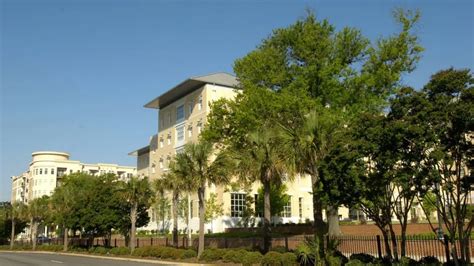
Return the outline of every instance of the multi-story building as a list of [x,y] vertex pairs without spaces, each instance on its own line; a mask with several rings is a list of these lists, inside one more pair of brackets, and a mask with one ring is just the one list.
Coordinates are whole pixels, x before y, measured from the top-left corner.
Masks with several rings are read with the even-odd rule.
[[[235,89],[239,83],[234,76],[226,73],[217,73],[208,75],[190,78],[182,82],[146,104],[145,107],[158,110],[158,132],[150,140],[149,145],[130,153],[130,155],[137,156],[137,167],[139,176],[148,176],[151,180],[158,179],[167,171],[170,161],[176,153],[182,149],[187,142],[196,142],[206,122],[207,117],[210,111],[210,103],[221,98],[233,98],[238,93]],[[211,229],[218,233],[226,228],[236,226],[241,219],[247,196],[256,198],[260,184],[257,182],[252,185],[250,189],[233,191],[230,187],[210,185],[206,190],[208,198],[210,193],[216,193],[218,203],[223,204],[224,214],[213,221],[212,225],[206,225],[206,231]],[[303,176],[297,176],[294,181],[286,183],[290,200],[280,217],[274,217],[280,222],[291,222],[296,223],[312,219],[312,210],[311,181],[309,177]],[[198,230],[199,219],[198,214],[198,199],[195,193],[191,197],[191,221],[190,226],[193,231]],[[153,229],[162,227],[151,210],[151,222],[146,229]],[[348,212],[346,208],[343,213],[347,218]],[[181,224],[179,228],[185,228],[185,224]],[[167,219],[168,225],[173,223]]]
[[32,160],[27,171],[21,175],[12,177],[12,202],[20,201],[27,204],[32,199],[40,197],[44,195],[51,195],[56,187],[60,185],[63,175],[79,172],[83,172],[95,175],[110,173],[116,174],[120,178],[125,180],[137,174],[136,167],[122,166],[115,164],[104,164],[106,163],[90,164],[82,163],[79,161],[69,160],[70,156],[68,153],[52,151],[41,151],[32,153]]

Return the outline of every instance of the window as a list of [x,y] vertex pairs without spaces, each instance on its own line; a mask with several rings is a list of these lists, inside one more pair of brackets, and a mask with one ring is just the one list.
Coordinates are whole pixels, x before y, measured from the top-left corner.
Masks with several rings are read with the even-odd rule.
[[152,167],[152,173],[155,173],[155,168],[156,166],[153,162]]
[[45,175],[49,174],[48,173],[48,169],[46,167],[45,169]]
[[160,169],[163,169],[163,159],[160,159],[159,164]]
[[198,110],[202,110],[202,96],[199,96],[198,101]]
[[54,168],[51,169],[51,174],[55,175],[54,174]]
[[178,146],[182,144],[184,144],[184,139],[185,135],[184,130],[184,125],[176,127],[176,138],[177,144],[176,142],[177,146]]
[[192,137],[192,126],[188,126],[187,131],[188,129],[188,137]]
[[242,217],[244,209],[246,208],[245,201],[246,194],[244,193],[232,193],[231,196],[231,217]]
[[283,211],[281,216],[283,217],[287,217],[287,218],[291,217],[291,196],[289,196],[289,199],[286,205],[284,206]]
[[164,142],[162,138],[160,140],[160,148],[164,148],[163,147]]
[[192,99],[189,103],[188,108],[188,114],[190,115],[192,112],[194,106],[194,102]]
[[127,173],[127,178],[131,178],[132,177],[132,173]]
[[181,105],[177,107],[176,112],[176,121],[177,123],[183,121],[184,119],[185,114],[184,105]]
[[35,171],[35,175],[38,175],[38,169],[36,167]]
[[40,175],[42,175],[42,172],[43,174],[42,168],[40,168]]
[[167,144],[170,145],[171,143],[171,135],[168,135],[167,140]]
[[70,172],[71,175],[73,172],[73,170],[71,168],[69,172]]
[[190,214],[191,218],[194,217],[193,201],[191,199],[190,204]]
[[304,198],[300,197],[298,203],[299,214],[299,218],[302,219],[303,215],[302,214],[303,209],[302,206],[303,199]]
[[198,135],[199,134],[200,134],[202,130],[202,125],[200,122],[197,126]]

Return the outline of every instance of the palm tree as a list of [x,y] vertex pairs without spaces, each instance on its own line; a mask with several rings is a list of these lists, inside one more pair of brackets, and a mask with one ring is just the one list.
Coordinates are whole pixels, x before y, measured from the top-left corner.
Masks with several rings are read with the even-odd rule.
[[19,202],[14,202],[10,207],[9,213],[11,220],[11,230],[10,245],[10,249],[13,249],[15,236],[15,232],[16,222],[24,217],[25,215],[26,206],[23,203]]
[[205,201],[206,185],[211,183],[218,184],[228,183],[229,179],[229,175],[233,169],[233,165],[228,153],[221,151],[214,155],[213,145],[210,142],[200,141],[199,142],[186,144],[183,152],[179,154],[175,158],[175,172],[178,176],[190,178],[187,180],[193,180],[192,184],[196,184],[199,201],[199,233],[198,256],[200,256],[204,250],[204,236],[205,214]]
[[129,217],[131,222],[130,233],[130,244],[131,254],[134,251],[136,243],[135,239],[136,235],[136,225],[139,205],[144,204],[148,204],[152,197],[152,192],[147,178],[141,179],[137,177],[132,177],[127,182],[123,182],[123,186],[122,191],[124,199],[128,202],[130,209]]
[[41,222],[44,221],[49,213],[49,196],[44,196],[40,198],[36,198],[29,202],[26,212],[28,217],[30,221],[30,227],[32,247],[33,250],[36,250],[36,246],[37,232],[38,227]]
[[[322,243],[324,239],[325,227],[322,217],[323,204],[320,193],[320,187],[319,166],[320,162],[329,152],[333,144],[336,134],[342,125],[340,116],[337,116],[330,108],[322,107],[312,111],[304,117],[304,121],[301,125],[292,128],[281,126],[283,134],[282,134],[285,150],[292,151],[292,156],[297,172],[310,175],[313,189],[313,205],[314,229],[317,243]],[[334,214],[334,206],[331,210]],[[337,207],[335,207],[336,213],[337,216]],[[320,250],[322,249],[322,245],[320,245]]]
[[262,183],[264,195],[264,220],[263,225],[264,253],[269,250],[271,242],[271,229],[270,225],[271,217],[271,207],[270,196],[271,184],[281,184],[284,178],[292,178],[294,172],[294,168],[288,152],[284,152],[278,130],[266,128],[268,129],[260,129],[250,133],[247,138],[247,147],[233,151],[237,164],[236,168],[239,169],[241,178],[250,178],[251,181],[258,180]]

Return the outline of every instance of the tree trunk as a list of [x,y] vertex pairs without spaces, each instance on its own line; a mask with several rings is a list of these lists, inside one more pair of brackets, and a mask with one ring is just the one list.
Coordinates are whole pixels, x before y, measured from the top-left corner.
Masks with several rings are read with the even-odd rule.
[[192,237],[190,225],[190,222],[192,218],[191,215],[191,201],[189,193],[187,198],[188,204],[188,211],[187,216],[188,214],[187,224],[188,242],[188,247],[191,248],[192,246]]
[[264,187],[264,212],[263,233],[263,238],[264,242],[263,251],[265,253],[269,251],[271,243],[271,229],[270,225],[271,213],[270,190],[270,181],[266,179],[265,179],[263,183]]
[[316,243],[318,246],[319,254],[316,254],[316,260],[319,261],[319,256],[324,254],[324,242],[325,226],[322,215],[323,211],[322,203],[321,198],[319,194],[318,188],[319,178],[316,169],[314,173],[315,174],[311,175],[313,194],[312,193],[313,205],[313,216],[314,220],[313,227],[315,238]]
[[174,194],[173,197],[173,243],[174,247],[178,248],[179,243],[178,234],[178,205],[179,195],[176,190],[176,192],[172,193]]
[[341,231],[339,225],[339,219],[338,210],[338,206],[336,206],[328,205],[327,210],[328,231],[329,236],[339,236],[341,235]]
[[134,202],[131,209],[130,214],[131,225],[130,236],[130,249],[132,254],[135,248],[136,240],[135,242],[136,236],[136,227],[137,213],[138,203],[136,202]]
[[389,226],[390,234],[392,245],[392,249],[395,261],[398,261],[399,256],[398,255],[398,246],[397,239],[395,233],[393,229],[393,226],[390,222]]
[[32,226],[31,230],[33,231],[31,233],[32,248],[33,251],[36,250],[36,244],[37,240],[36,242],[37,229],[38,225],[37,222],[32,219],[31,222]]
[[406,240],[407,222],[407,218],[406,215],[403,219],[403,221],[401,224],[401,241],[400,245],[401,249],[401,257],[405,257],[406,255],[406,244],[407,238]]
[[63,241],[64,239],[63,247],[63,251],[67,251],[68,249],[68,229],[65,225],[63,228],[64,228],[64,234],[63,239],[64,237]]
[[198,256],[199,258],[202,254],[204,250],[204,237],[205,209],[205,185],[203,182],[198,190],[199,204],[199,237],[198,252]]
[[381,230],[384,242],[386,255],[388,258],[392,259],[392,254],[389,241],[389,234],[387,229],[385,228],[381,228],[379,227]]
[[15,223],[16,223],[14,218],[12,218],[11,226],[12,226],[11,232],[10,245],[10,249],[13,249],[15,236]]

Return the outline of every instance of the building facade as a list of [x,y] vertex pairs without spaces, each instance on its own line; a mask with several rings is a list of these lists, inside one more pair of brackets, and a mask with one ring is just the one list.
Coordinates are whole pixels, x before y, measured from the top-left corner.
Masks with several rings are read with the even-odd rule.
[[33,199],[41,197],[44,195],[51,195],[56,187],[60,185],[64,175],[80,172],[88,173],[94,175],[110,173],[116,174],[120,178],[125,180],[137,174],[136,167],[124,166],[120,166],[116,164],[108,164],[104,163],[92,164],[83,163],[79,161],[70,160],[70,155],[64,152],[48,151],[40,151],[32,153],[32,160],[27,171],[21,175],[17,176],[12,176],[12,193],[11,202],[21,202],[26,204]]
[[[152,180],[159,179],[168,169],[169,164],[174,155],[184,148],[185,143],[197,141],[199,135],[205,126],[211,103],[221,98],[233,99],[238,92],[236,89],[238,82],[234,76],[226,73],[217,73],[204,76],[189,78],[146,104],[145,107],[157,110],[158,133],[151,138],[148,145],[129,154],[137,157],[137,170],[139,176],[147,176]],[[212,192],[216,195],[218,204],[222,204],[224,214],[206,225],[206,231],[223,232],[226,228],[238,226],[242,219],[243,210],[246,206],[246,200],[250,198],[256,199],[261,184],[255,182],[251,187],[239,190],[233,189],[229,186],[216,186],[212,184],[206,189],[207,199]],[[290,201],[279,216],[272,219],[276,222],[281,223],[298,223],[312,220],[312,210],[311,179],[307,176],[298,176],[291,182],[285,182]],[[198,229],[199,222],[198,213],[198,196],[193,192],[190,196],[191,219],[190,228],[195,233]],[[149,230],[163,228],[162,222],[157,219],[155,211],[150,210],[151,220],[149,225],[142,229]],[[341,219],[349,216],[349,211],[345,208],[340,208]],[[172,217],[166,217],[165,228],[172,224]],[[180,218],[179,227],[184,230],[185,226]]]

